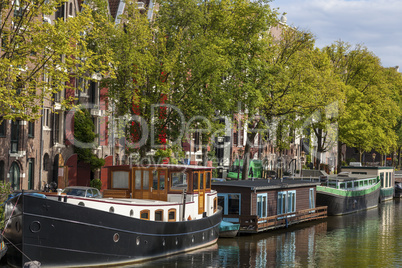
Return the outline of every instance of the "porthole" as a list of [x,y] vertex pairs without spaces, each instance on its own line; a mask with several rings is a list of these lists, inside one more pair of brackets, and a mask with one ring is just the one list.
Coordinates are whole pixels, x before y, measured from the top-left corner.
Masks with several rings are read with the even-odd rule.
[[29,227],[32,233],[36,233],[40,231],[41,229],[41,225],[39,221],[33,221],[30,225]]
[[212,229],[211,231],[211,237],[215,236],[214,235],[214,231]]
[[195,239],[193,235],[192,237],[192,241],[191,239],[192,243],[194,243]]
[[20,232],[21,228],[21,226],[19,221],[16,221],[15,226],[17,232]]
[[84,202],[79,202],[78,204],[79,206],[83,206],[84,207],[85,206]]
[[164,247],[166,244],[166,243],[165,239],[163,239],[162,244]]
[[176,236],[175,243],[177,245],[178,245],[178,241],[179,242],[177,237]]
[[134,213],[134,212],[131,208],[130,213],[130,217],[133,217]]
[[113,237],[113,241],[116,242],[118,242],[120,237],[118,233],[115,233]]
[[202,236],[202,240],[205,240],[205,234],[203,232]]
[[114,213],[114,207],[112,207],[114,206],[110,207],[109,212]]
[[137,246],[140,245],[140,237],[138,237],[137,236],[136,241]]

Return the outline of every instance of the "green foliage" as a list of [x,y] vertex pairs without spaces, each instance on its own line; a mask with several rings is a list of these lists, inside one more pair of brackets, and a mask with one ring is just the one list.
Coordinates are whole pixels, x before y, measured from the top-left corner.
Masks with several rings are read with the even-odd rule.
[[[2,204],[7,200],[9,195],[13,192],[13,189],[11,188],[11,184],[10,182],[6,183],[4,182],[0,182],[0,204]],[[2,206],[1,205],[0,210],[1,219],[0,226],[1,231],[4,227],[4,220],[5,222],[4,215],[4,206]]]
[[90,186],[99,189],[97,190],[101,190],[102,184],[101,180],[99,179],[94,179],[90,181]]
[[93,149],[98,146],[93,142],[98,136],[94,131],[94,125],[88,110],[84,109],[80,110],[76,110],[74,117],[74,136],[75,140],[74,147],[74,151],[78,156],[78,160],[87,163],[91,166],[91,170],[95,171],[104,166],[106,160],[98,158],[93,152]]
[[[79,13],[77,8],[77,17],[56,20],[51,23],[45,22],[43,18],[57,11],[60,6],[65,4],[63,0],[41,0],[37,1],[21,0],[17,1],[2,1],[0,5],[1,18],[0,29],[0,39],[2,43],[0,58],[0,113],[7,119],[13,120],[17,118],[24,120],[38,119],[41,115],[41,108],[45,98],[52,99],[53,94],[72,87],[70,80],[76,77],[89,77],[95,70],[101,74],[107,73],[109,69],[107,53],[95,57],[87,43],[88,34],[93,28],[93,15],[91,9],[84,5]],[[65,107],[70,107],[73,99],[68,98],[61,100]],[[94,30],[93,37],[97,34]]]

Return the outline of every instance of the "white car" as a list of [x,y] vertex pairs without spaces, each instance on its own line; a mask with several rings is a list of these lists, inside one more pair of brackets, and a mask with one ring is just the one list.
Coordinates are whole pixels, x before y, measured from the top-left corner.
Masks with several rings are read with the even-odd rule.
[[97,198],[102,198],[102,195],[98,189],[92,187],[80,186],[69,186],[71,187],[67,187],[60,193],[68,195],[84,197]]

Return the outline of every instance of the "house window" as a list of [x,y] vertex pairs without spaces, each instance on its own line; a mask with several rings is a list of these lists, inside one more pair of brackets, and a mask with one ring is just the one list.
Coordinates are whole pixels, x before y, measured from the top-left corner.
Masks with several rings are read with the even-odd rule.
[[263,193],[265,194],[258,194],[257,197],[257,214],[259,218],[263,218],[267,217],[267,206],[268,204],[267,193]]
[[277,210],[277,214],[279,215],[282,214],[291,213],[296,211],[296,191],[284,191],[282,192],[278,192]]
[[315,201],[314,188],[310,188],[309,191],[309,206],[310,210],[311,208],[315,208]]
[[34,187],[34,160],[33,158],[29,158],[28,163],[28,190],[32,190]]
[[129,187],[129,172],[125,171],[113,171],[112,174],[112,188],[115,189],[128,189]]
[[33,122],[29,121],[28,124],[28,136],[29,138],[33,138],[34,136],[34,128],[35,122]]
[[140,218],[144,220],[149,220],[149,210],[142,210],[140,213]]
[[18,120],[14,121],[12,121],[11,126],[11,153],[17,153],[18,151],[18,147],[19,133],[19,129],[20,121]]
[[156,211],[155,212],[155,221],[163,221],[163,210],[158,210]]
[[43,111],[43,123],[45,127],[50,128],[50,119],[51,113],[50,109],[46,108]]
[[171,222],[176,221],[176,209],[170,209],[168,212],[168,221]]
[[234,214],[239,215],[240,215],[241,207],[241,201],[240,203],[241,198],[241,194],[235,193],[231,194],[221,193],[219,194],[218,195],[218,205],[222,207],[224,215]]
[[0,117],[0,120],[2,120],[0,124],[0,137],[5,137],[6,135],[6,120],[2,117]]
[[5,164],[3,160],[1,160],[0,163],[0,181],[3,182],[4,182],[5,175],[4,173],[5,171],[4,167],[5,169]]

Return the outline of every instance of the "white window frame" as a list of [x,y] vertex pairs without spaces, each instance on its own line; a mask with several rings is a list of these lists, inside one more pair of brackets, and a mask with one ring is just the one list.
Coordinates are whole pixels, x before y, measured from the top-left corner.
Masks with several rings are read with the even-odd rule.
[[[288,213],[295,213],[296,211],[296,203],[297,205],[296,198],[296,190],[292,190],[290,191],[282,191],[278,192],[277,201],[277,215],[280,215]],[[279,202],[279,198],[281,195],[282,201],[282,202]],[[294,196],[294,199],[291,197]],[[283,199],[284,200],[284,204],[283,201]]]
[[229,212],[229,195],[238,195],[239,199],[239,217],[241,214],[241,194],[239,193],[218,193],[218,198],[220,197],[224,197],[224,201],[223,214],[225,215],[229,215],[228,210]]
[[[266,193],[260,193],[262,194],[257,194],[257,203],[256,207],[257,211],[256,211],[259,218],[263,218],[267,217],[268,213],[268,194]],[[259,203],[261,203],[261,206],[259,206]],[[265,204],[265,210],[264,207],[264,202]],[[264,199],[265,196],[265,201]]]

